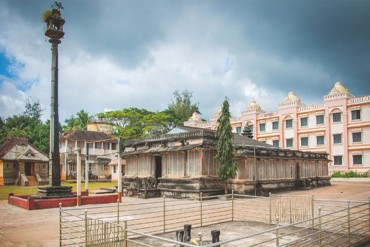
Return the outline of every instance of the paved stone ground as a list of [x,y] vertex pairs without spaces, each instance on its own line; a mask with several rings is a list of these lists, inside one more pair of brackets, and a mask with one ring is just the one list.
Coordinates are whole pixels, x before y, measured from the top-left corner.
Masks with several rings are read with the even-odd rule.
[[[0,246],[5,247],[22,246],[27,247],[46,246],[59,246],[59,216],[58,209],[53,209],[35,210],[29,211],[13,206],[7,204],[7,201],[0,201]],[[357,200],[369,200],[370,192],[370,183],[342,182],[332,182],[332,186],[316,188],[312,190],[302,191],[293,191],[284,193],[285,194],[296,195],[313,195],[317,198],[326,199]],[[143,199],[131,198],[124,198],[124,201],[131,202],[136,202],[143,201]],[[370,247],[370,244],[366,246]]]

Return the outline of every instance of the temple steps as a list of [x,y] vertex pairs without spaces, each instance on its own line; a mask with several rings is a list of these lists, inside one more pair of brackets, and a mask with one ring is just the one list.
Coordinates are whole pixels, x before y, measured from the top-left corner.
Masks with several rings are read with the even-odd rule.
[[33,176],[27,176],[28,182],[28,186],[38,186],[38,184],[37,179]]

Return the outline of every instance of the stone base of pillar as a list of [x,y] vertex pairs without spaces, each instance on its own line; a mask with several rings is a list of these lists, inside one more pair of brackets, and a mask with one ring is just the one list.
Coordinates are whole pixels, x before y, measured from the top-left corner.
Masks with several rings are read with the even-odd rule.
[[75,196],[72,193],[72,186],[39,186],[38,189],[38,193],[37,197],[44,198],[56,198],[67,197],[71,197]]

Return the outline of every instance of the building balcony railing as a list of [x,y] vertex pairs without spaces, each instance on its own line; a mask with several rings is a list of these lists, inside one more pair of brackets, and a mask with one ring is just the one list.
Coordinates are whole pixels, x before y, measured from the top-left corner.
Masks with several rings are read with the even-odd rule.
[[315,110],[324,109],[324,105],[322,104],[314,104],[312,105],[308,105],[300,107],[298,110],[300,112],[310,111]]
[[348,106],[349,105],[361,103],[369,103],[370,101],[370,95],[367,95],[367,96],[352,98],[347,101]]
[[258,119],[265,118],[269,118],[273,117],[278,116],[278,113],[276,112],[271,112],[267,113],[261,113],[258,115]]
[[[118,152],[116,150],[108,149],[93,148],[89,148],[89,155],[106,155],[114,153]],[[64,153],[75,154],[75,147],[68,147],[68,149],[65,147],[61,147],[60,149],[60,153]],[[87,151],[86,148],[81,148],[81,155],[86,155]]]
[[240,117],[232,117],[230,120],[231,124],[235,123],[239,123],[242,122],[242,118]]
[[348,92],[346,93],[340,93],[332,95],[328,95],[324,96],[324,101],[328,101],[340,99],[347,98],[349,98],[354,97]]

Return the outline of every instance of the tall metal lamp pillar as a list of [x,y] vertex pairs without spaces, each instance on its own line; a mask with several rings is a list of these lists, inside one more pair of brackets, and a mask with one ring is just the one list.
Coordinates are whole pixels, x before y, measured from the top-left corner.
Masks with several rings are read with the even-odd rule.
[[50,147],[49,160],[50,158],[49,167],[49,180],[52,186],[61,186],[60,173],[60,164],[59,141],[59,125],[58,102],[58,46],[61,42],[60,38],[61,39],[64,35],[63,26],[65,22],[61,15],[60,9],[63,8],[61,4],[56,3],[56,4],[52,6],[52,10],[48,12],[46,17],[44,19],[47,25],[45,33],[46,36],[49,37],[49,41],[52,45],[52,54],[51,77],[51,93],[50,126]]

